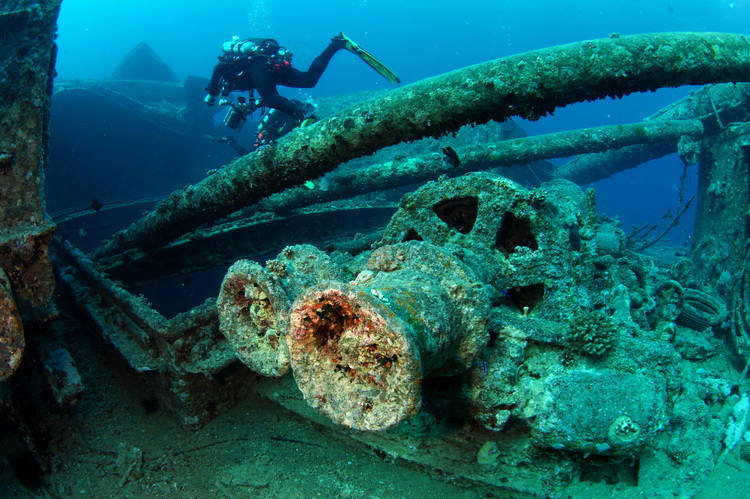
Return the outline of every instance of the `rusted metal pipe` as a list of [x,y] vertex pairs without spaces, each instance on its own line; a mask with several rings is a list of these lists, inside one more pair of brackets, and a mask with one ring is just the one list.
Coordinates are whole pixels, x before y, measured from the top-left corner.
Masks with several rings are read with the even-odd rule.
[[462,371],[475,360],[488,339],[488,316],[491,291],[478,278],[476,273],[450,252],[424,242],[412,241],[378,248],[370,256],[365,269],[352,282],[321,284],[298,298],[292,308],[288,344],[295,380],[310,405],[336,422],[361,430],[385,430],[416,414],[421,404],[421,382],[427,376],[450,375]]
[[[651,150],[660,147],[669,152],[677,151],[677,142],[684,136],[696,138],[705,133],[701,122],[696,119],[657,121],[604,126],[510,139],[502,141],[456,148],[456,152],[461,161],[459,169],[446,166],[444,153],[436,152],[364,166],[355,170],[336,171],[326,176],[331,186],[326,190],[297,187],[271,196],[258,203],[259,210],[277,212],[355,196],[379,190],[428,181],[446,174],[453,176],[473,171],[527,164],[546,159],[561,158],[619,149],[637,144],[646,144]],[[594,180],[612,175],[617,171],[601,164],[599,169],[590,173]],[[572,173],[560,171],[557,175],[561,178],[573,177]]]
[[[684,98],[665,107],[643,120],[642,125],[675,122],[693,128],[694,132],[686,130],[678,144],[677,151],[686,163],[692,164],[698,159],[689,151],[685,151],[685,145],[702,139],[695,132],[698,131],[691,123],[698,119],[701,123],[704,136],[719,133],[728,123],[745,121],[747,115],[750,110],[750,86],[746,83],[728,83],[707,86],[693,92]],[[631,145],[619,150],[611,150],[578,157],[563,165],[555,172],[558,177],[568,179],[581,185],[609,177],[614,174],[675,152],[674,141],[670,143],[661,141],[645,141],[640,144]]]
[[568,104],[666,87],[750,80],[750,44],[744,35],[716,33],[661,33],[624,36],[618,35],[523,53],[469,67],[408,85],[336,114],[309,127],[296,130],[279,141],[235,161],[198,184],[178,191],[158,204],[153,212],[117,234],[98,252],[99,256],[113,255],[133,247],[158,247],[203,224],[230,214],[267,196],[329,172],[342,162],[369,154],[381,148],[405,141],[452,132],[469,123],[485,123],[490,120],[502,121],[514,116],[535,120]]

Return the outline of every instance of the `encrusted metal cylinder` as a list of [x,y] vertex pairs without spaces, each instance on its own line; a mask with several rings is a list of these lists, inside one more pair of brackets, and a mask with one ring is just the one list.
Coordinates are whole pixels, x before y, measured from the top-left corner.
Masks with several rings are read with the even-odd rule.
[[342,278],[342,272],[325,253],[308,244],[286,247],[277,258],[266,263],[266,268],[255,262],[247,260],[239,260],[228,271],[222,283],[217,303],[220,329],[229,342],[237,357],[254,371],[267,376],[282,376],[289,371],[290,363],[286,340],[289,327],[289,313],[295,298],[305,290],[317,282]]
[[488,314],[491,293],[472,269],[448,251],[423,242],[412,241],[376,249],[371,254],[365,269],[352,282],[321,284],[297,299],[291,313],[288,343],[295,379],[310,405],[336,422],[361,430],[385,430],[416,414],[421,404],[421,383],[424,377],[455,374],[468,367],[476,358],[488,339]]
[[24,330],[22,321],[11,292],[10,283],[8,278],[2,268],[0,268],[0,381],[7,379],[15,372],[21,361],[25,345]]

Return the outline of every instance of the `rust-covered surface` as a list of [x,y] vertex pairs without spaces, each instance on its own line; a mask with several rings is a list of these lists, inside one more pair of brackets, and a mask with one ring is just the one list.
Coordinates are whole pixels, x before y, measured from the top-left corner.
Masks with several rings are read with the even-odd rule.
[[7,379],[15,372],[19,365],[24,351],[25,343],[23,323],[17,309],[10,287],[10,282],[0,267],[0,381]]
[[5,2],[0,12],[0,29],[3,39],[0,49],[0,143],[0,216],[3,222],[0,228],[0,264],[10,279],[18,303],[34,306],[45,305],[49,300],[54,284],[47,248],[54,225],[45,217],[43,193],[44,169],[46,161],[49,109],[56,50],[54,43],[60,0],[46,0],[41,2],[21,1]]
[[420,409],[422,380],[427,377],[454,375],[463,371],[473,363],[488,341],[488,316],[491,292],[478,278],[485,269],[474,270],[455,255],[424,242],[412,241],[391,246],[383,246],[373,251],[354,281],[321,283],[297,299],[291,311],[289,333],[287,338],[295,379],[309,404],[336,422],[362,430],[381,430],[390,428],[414,415]]
[[748,210],[750,199],[750,127],[747,122],[728,123],[721,133],[704,139],[699,147],[701,171],[698,188],[698,207],[694,238],[697,261],[703,274],[710,280],[718,280],[722,274],[735,275],[742,270],[745,256],[745,247],[747,239],[750,235],[750,222]]
[[106,276],[81,251],[66,243],[56,246],[55,256],[60,269],[61,286],[72,296],[89,321],[122,356],[134,370],[142,374],[163,405],[185,426],[196,428],[232,406],[251,389],[251,371],[241,369],[238,361],[219,332],[216,307],[209,301],[171,319],[166,318],[154,309],[143,296],[136,296]]
[[280,376],[289,372],[290,362],[286,338],[289,328],[289,315],[293,301],[318,281],[343,280],[344,271],[325,253],[310,245],[287,246],[274,260],[268,260],[265,268],[256,262],[241,259],[232,265],[223,280],[217,301],[220,328],[240,360],[254,371],[266,376]]

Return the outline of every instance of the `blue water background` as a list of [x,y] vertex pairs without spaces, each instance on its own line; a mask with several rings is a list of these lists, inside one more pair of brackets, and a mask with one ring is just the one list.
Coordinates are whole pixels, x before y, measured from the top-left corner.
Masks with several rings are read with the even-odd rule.
[[[747,33],[750,16],[750,0],[593,1],[519,1],[507,0],[462,2],[442,0],[275,1],[141,0],[64,0],[59,23],[59,52],[57,70],[61,79],[108,78],[126,54],[140,41],[146,41],[172,68],[182,80],[189,75],[209,77],[222,43],[234,35],[274,37],[294,52],[296,66],[305,69],[333,35],[341,30],[385,61],[406,84],[469,65],[543,47],[607,36],[612,33],[628,34],[670,31],[717,31]],[[626,231],[635,224],[660,223],[667,207],[674,210],[682,164],[674,154],[596,184],[600,211],[620,218]],[[607,100],[570,106],[538,121],[521,123],[529,134],[610,124],[636,122],[688,93],[689,87],[628,96],[621,100]],[[329,95],[368,89],[389,88],[389,84],[351,54],[339,53],[316,88],[308,90],[282,89],[283,94],[292,97]],[[691,220],[685,219],[680,237],[689,235]],[[694,176],[690,187],[695,190]]]

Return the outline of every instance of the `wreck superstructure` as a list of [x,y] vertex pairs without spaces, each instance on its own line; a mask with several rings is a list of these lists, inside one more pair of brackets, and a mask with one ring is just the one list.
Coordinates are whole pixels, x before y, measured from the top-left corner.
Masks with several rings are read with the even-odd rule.
[[43,193],[44,170],[47,160],[48,120],[56,51],[54,39],[60,2],[50,1],[40,5],[30,2],[11,2],[19,5],[5,7],[0,14],[0,28],[3,32],[0,104],[2,108],[2,128],[0,132],[0,212],[3,222],[0,232],[0,279],[2,283],[2,336],[0,340],[0,381],[8,378],[17,368],[24,345],[23,326],[18,318],[19,309],[30,321],[41,320],[48,314],[54,283],[48,249],[55,226],[45,213]]
[[[332,114],[314,126],[297,132],[160,201],[153,211],[88,255],[61,237],[54,244],[59,286],[184,426],[198,427],[253,391],[378,451],[517,494],[573,493],[589,476],[610,473],[647,494],[661,487],[664,470],[675,480],[675,493],[694,494],[709,471],[740,447],[747,424],[747,382],[738,375],[750,357],[746,296],[748,175],[747,136],[749,61],[745,36],[720,34],[667,34],[606,38],[511,57],[402,88]],[[636,251],[618,224],[596,213],[595,195],[573,183],[591,182],[659,155],[676,152],[688,164],[699,163],[698,218],[691,255],[674,258],[666,265]],[[462,166],[452,171],[430,146],[365,164],[356,173],[332,172],[334,189],[324,192],[281,191],[395,142],[454,132],[461,126],[518,116],[535,119],[567,103],[685,84],[712,84],[640,123],[478,144],[455,143]],[[37,259],[1,260],[0,310],[7,318],[2,345],[17,345],[24,310],[49,304],[52,280],[45,249],[52,232],[40,194],[26,199],[34,206],[21,214],[11,206],[12,191],[2,193],[11,221],[5,254],[15,255],[36,240]],[[205,302],[168,319],[137,292],[145,285],[182,278],[191,272],[227,270],[223,285],[207,292]],[[532,189],[492,172],[469,172],[577,154],[589,154],[552,171]],[[43,159],[4,147],[0,175],[14,176],[5,186],[21,188],[25,174],[40,186]],[[57,5],[50,1],[48,10],[21,9],[4,15],[22,32],[32,25],[52,36]],[[395,205],[391,203],[344,201],[357,194],[433,179]],[[35,130],[43,130],[49,92],[51,38],[36,64],[49,70],[35,85],[41,99]],[[96,97],[124,103],[111,89],[89,87]],[[153,109],[129,101],[126,107],[147,121]],[[721,428],[704,423],[718,412],[723,418]],[[169,133],[187,133],[177,123]],[[75,217],[59,224],[75,228]],[[446,112],[445,101],[461,103]]]

